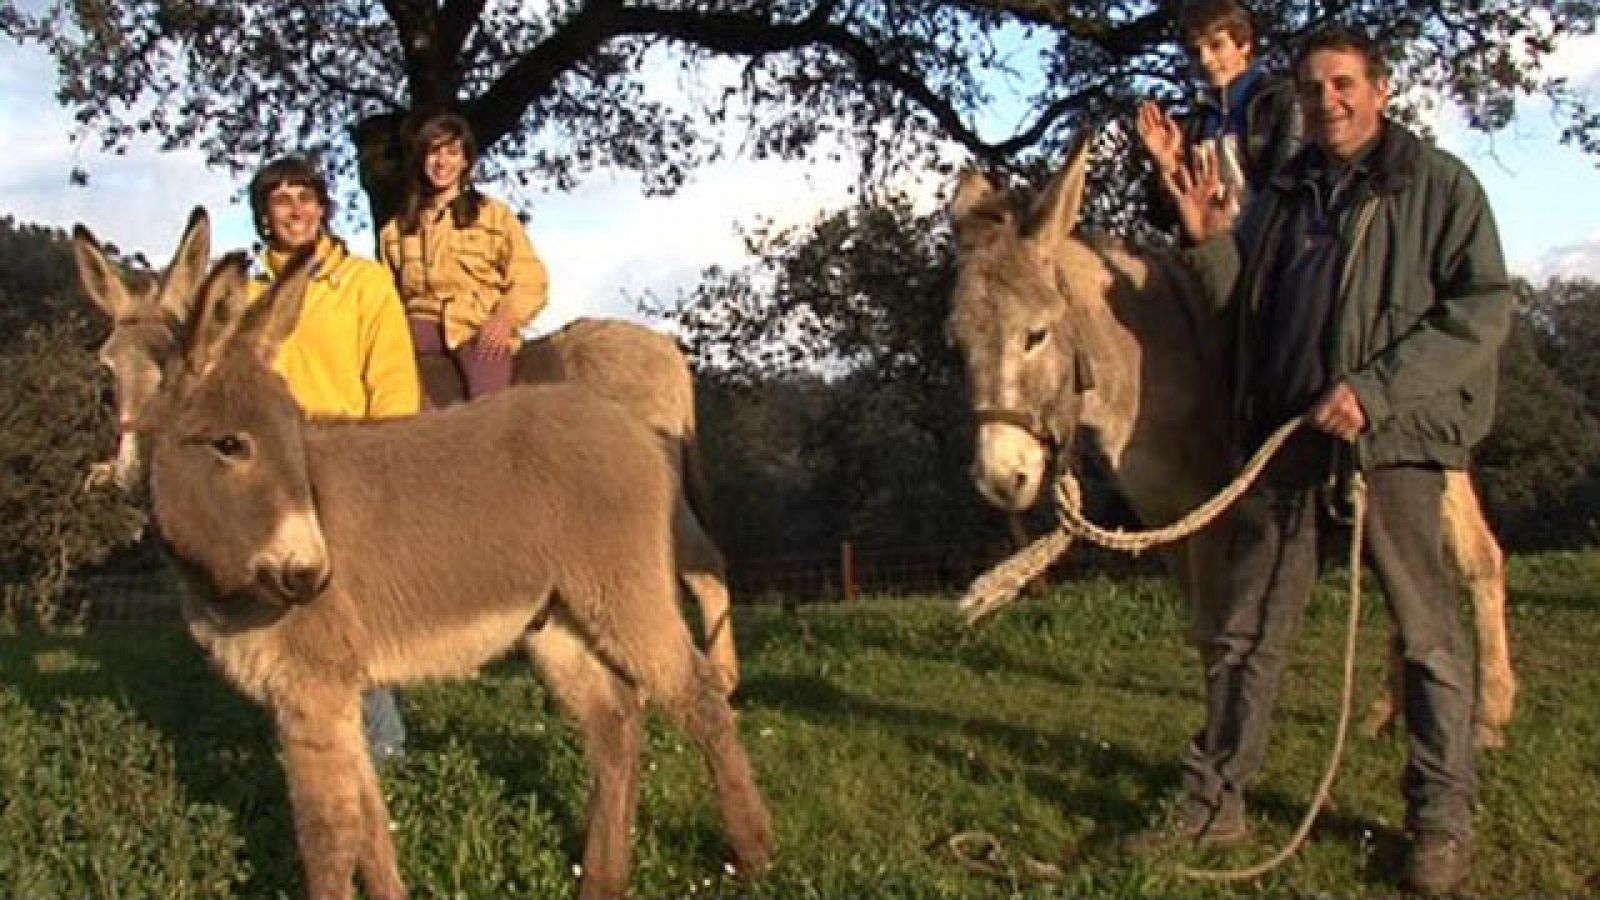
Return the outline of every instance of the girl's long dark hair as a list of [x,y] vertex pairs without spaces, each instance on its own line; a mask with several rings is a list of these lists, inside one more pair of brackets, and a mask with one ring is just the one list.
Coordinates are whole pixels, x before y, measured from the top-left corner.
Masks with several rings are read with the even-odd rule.
[[479,152],[470,124],[462,116],[452,113],[440,113],[427,118],[413,135],[408,147],[407,166],[409,174],[405,199],[400,214],[400,231],[405,234],[413,234],[419,231],[421,216],[430,188],[424,168],[428,151],[441,143],[460,141],[466,162],[461,175],[461,191],[450,205],[453,222],[457,228],[469,227],[476,222],[484,199],[471,181],[471,172]]

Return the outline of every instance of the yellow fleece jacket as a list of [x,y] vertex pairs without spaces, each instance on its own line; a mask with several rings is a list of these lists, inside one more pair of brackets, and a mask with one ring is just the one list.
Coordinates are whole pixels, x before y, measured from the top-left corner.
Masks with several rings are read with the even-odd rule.
[[[294,398],[309,416],[366,418],[410,415],[419,412],[421,390],[408,323],[388,272],[376,262],[349,255],[342,242],[323,236],[317,247],[318,272],[309,286],[297,324],[280,349],[274,368],[284,377]],[[266,251],[250,284],[251,300],[261,297],[287,262],[288,254]]]
[[519,330],[548,304],[548,273],[515,213],[503,202],[483,196],[477,220],[467,228],[457,228],[449,208],[422,211],[417,233],[402,233],[398,217],[385,224],[380,234],[381,254],[398,287],[408,315],[442,322],[446,345],[454,349],[469,340],[492,314],[502,315]]

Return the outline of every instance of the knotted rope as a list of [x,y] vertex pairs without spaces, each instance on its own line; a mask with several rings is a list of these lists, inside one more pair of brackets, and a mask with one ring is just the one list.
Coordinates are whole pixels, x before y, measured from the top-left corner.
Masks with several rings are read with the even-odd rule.
[[[1133,554],[1189,537],[1211,523],[1252,486],[1270,460],[1305,422],[1303,415],[1286,421],[1265,441],[1232,482],[1187,515],[1165,527],[1141,531],[1102,528],[1083,516],[1080,485],[1070,470],[1064,470],[1055,487],[1059,527],[989,570],[973,582],[959,604],[968,625],[975,624],[1014,600],[1020,591],[1063,554],[1074,538],[1083,538],[1100,546]],[[1359,472],[1355,472],[1350,483],[1352,531],[1349,554],[1349,611],[1340,708],[1330,760],[1305,815],[1291,840],[1274,857],[1254,866],[1229,870],[1198,869],[1180,865],[1174,870],[1185,877],[1214,881],[1238,881],[1262,877],[1292,857],[1303,844],[1328,797],[1342,757],[1353,700],[1355,654],[1360,612],[1360,580],[1367,489]],[[961,849],[953,842],[950,849],[961,857]]]
[[1072,471],[1064,469],[1055,486],[1058,527],[977,578],[957,606],[971,626],[1015,600],[1020,591],[1056,561],[1077,537],[1108,548],[1137,555],[1151,548],[1184,539],[1210,524],[1255,482],[1262,470],[1303,421],[1301,416],[1284,423],[1264,442],[1232,482],[1187,515],[1165,527],[1141,532],[1102,528],[1087,520],[1081,509],[1081,490]]

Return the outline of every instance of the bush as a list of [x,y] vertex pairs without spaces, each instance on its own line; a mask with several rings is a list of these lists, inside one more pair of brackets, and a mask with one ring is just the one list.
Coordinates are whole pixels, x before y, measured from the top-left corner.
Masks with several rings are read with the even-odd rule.
[[0,367],[7,375],[0,383],[0,591],[5,622],[11,626],[30,621],[50,629],[83,620],[89,610],[69,603],[72,575],[82,567],[103,560],[112,550],[137,538],[145,516],[114,490],[85,491],[84,478],[91,463],[109,455],[116,436],[92,347],[92,330],[83,317],[70,313],[57,320],[29,327],[15,347],[0,352]]

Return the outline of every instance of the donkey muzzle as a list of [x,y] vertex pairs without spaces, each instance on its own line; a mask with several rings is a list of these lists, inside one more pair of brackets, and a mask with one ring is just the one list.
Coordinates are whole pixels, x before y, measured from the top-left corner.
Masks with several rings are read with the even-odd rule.
[[290,559],[277,564],[261,564],[256,571],[256,580],[259,586],[271,594],[289,603],[305,603],[315,598],[326,588],[331,578],[331,568],[324,563],[306,562]]
[[286,602],[303,603],[313,599],[326,588],[332,573],[332,564],[317,516],[310,510],[285,516],[279,523],[273,535],[251,561],[251,569],[258,585]]

